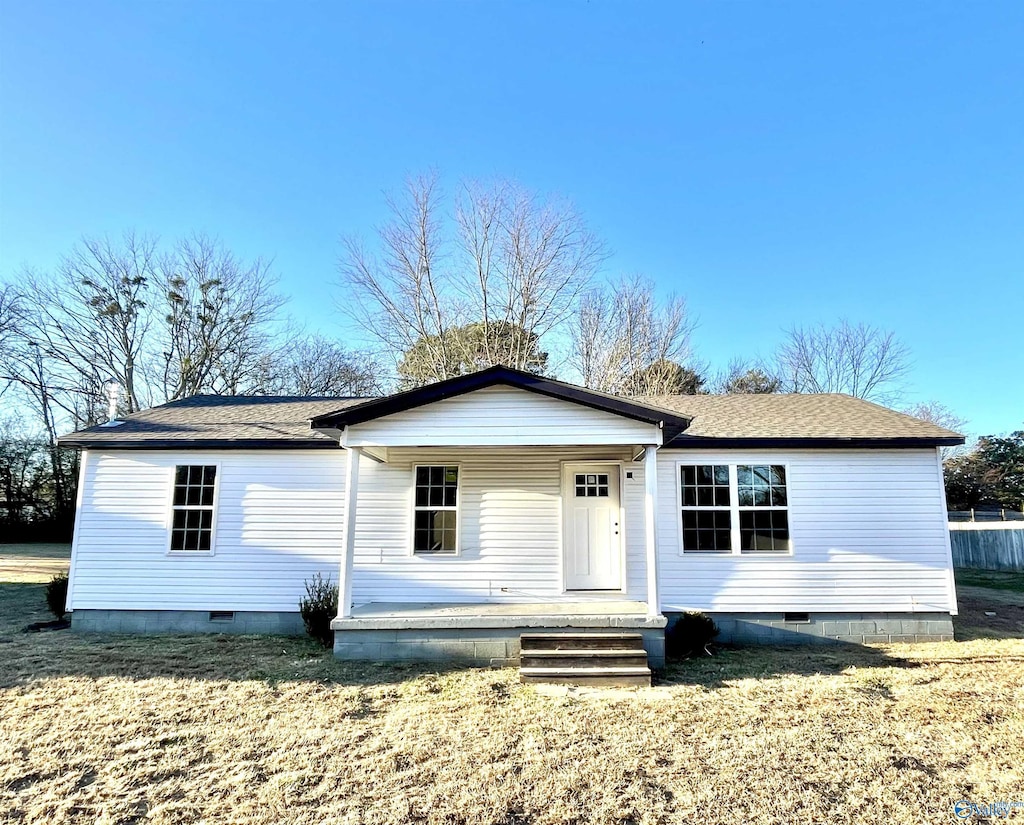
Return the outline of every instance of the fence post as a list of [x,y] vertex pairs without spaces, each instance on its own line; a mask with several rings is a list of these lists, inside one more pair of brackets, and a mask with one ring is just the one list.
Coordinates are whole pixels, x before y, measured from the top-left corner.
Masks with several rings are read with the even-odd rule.
[[970,521],[973,522],[975,521],[975,513],[974,508],[970,508]]
[[1001,509],[1000,512],[1001,521],[1006,521],[1005,509]]

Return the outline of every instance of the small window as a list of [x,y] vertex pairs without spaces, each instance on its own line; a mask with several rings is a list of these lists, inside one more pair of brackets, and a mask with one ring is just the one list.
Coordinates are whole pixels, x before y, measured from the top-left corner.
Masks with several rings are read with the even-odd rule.
[[209,552],[212,548],[213,516],[217,468],[213,465],[180,465],[175,468],[170,545],[170,551],[193,552]]
[[458,553],[458,516],[459,470],[458,466],[420,466],[415,468],[413,543],[413,553],[428,555],[452,555]]
[[575,474],[575,495],[578,497],[609,497],[609,475],[606,473],[595,473],[593,474]]

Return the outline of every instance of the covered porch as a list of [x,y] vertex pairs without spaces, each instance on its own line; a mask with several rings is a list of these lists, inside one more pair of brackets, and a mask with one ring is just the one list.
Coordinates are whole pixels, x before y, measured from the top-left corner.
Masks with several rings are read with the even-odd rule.
[[626,399],[615,398],[502,367],[494,368],[356,406],[312,420],[313,428],[334,434],[346,452],[345,523],[339,579],[339,611],[334,623],[337,655],[347,658],[461,659],[479,663],[508,662],[518,659],[520,636],[533,630],[572,634],[630,632],[635,642],[640,635],[655,667],[664,657],[664,627],[659,598],[657,538],[657,452],[667,436],[683,430],[690,420]]
[[400,611],[403,619],[415,614],[428,624],[440,618],[472,614],[532,616],[660,616],[655,505],[657,498],[656,445],[613,444],[605,445],[398,447],[379,449],[347,447],[346,519],[339,579],[339,619],[382,618],[384,613]]

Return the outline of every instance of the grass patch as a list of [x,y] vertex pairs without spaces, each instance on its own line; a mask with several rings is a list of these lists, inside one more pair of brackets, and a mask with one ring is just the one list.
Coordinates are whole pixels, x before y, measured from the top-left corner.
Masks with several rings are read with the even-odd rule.
[[958,586],[973,587],[1006,591],[1024,594],[1024,571],[996,571],[964,568],[955,570],[955,579]]
[[70,563],[70,545],[64,544],[0,544],[0,582],[47,582],[58,573],[68,571]]
[[0,586],[0,821],[31,823],[478,823],[482,825],[549,823],[664,825],[698,820],[707,823],[952,822],[952,805],[961,798],[981,802],[1019,799],[1024,785],[1024,640],[1015,638],[881,648],[733,649],[671,667],[654,689],[546,693],[518,683],[516,671],[338,663],[312,640],[230,636],[134,637],[20,633],[21,626],[47,616],[41,583],[20,582]]

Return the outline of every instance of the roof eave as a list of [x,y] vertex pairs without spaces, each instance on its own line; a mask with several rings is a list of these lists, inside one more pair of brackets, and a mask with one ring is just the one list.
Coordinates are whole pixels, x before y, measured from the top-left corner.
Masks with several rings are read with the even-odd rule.
[[65,448],[127,450],[190,450],[213,449],[238,450],[249,449],[279,449],[283,450],[298,449],[339,449],[338,442],[327,439],[306,439],[298,440],[276,439],[159,439],[137,440],[128,439],[112,440],[99,440],[69,436],[58,439],[58,446]]
[[736,448],[793,448],[848,449],[923,448],[953,446],[965,444],[965,439],[961,437],[728,437],[688,436],[684,434],[664,443],[665,449]]

